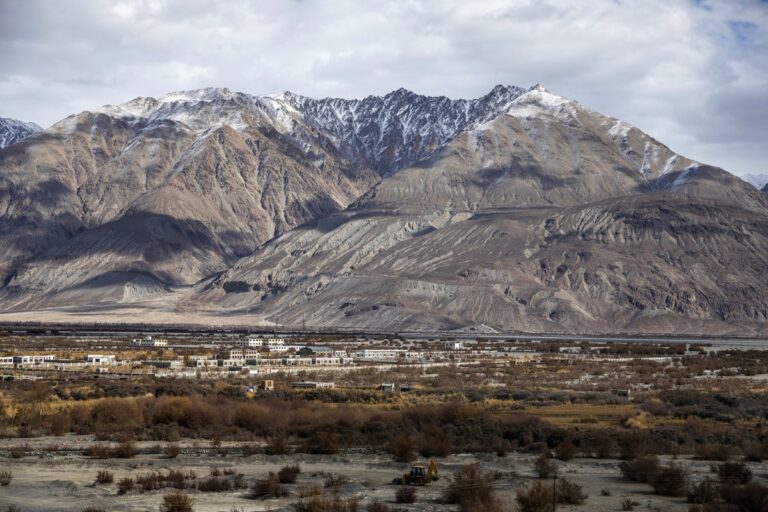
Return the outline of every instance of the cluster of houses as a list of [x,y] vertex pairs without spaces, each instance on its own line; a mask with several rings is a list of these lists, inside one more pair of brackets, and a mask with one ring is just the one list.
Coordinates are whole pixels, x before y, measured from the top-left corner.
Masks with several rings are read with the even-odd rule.
[[[132,368],[142,366],[173,372],[197,372],[205,370],[216,371],[226,370],[252,374],[274,371],[287,367],[301,368],[316,367],[345,367],[356,363],[417,362],[446,356],[450,350],[460,350],[464,348],[462,342],[446,342],[444,351],[421,351],[404,348],[391,348],[374,345],[370,348],[361,348],[350,351],[340,348],[308,344],[290,343],[291,338],[270,334],[246,335],[223,346],[213,355],[192,355],[180,356],[169,359],[145,359],[147,353],[133,359],[119,361],[114,354],[89,354],[77,359],[58,359],[53,355],[17,355],[0,357],[0,366],[22,368],[44,367],[58,369],[75,368],[85,366],[98,366],[102,372],[109,372],[108,367],[118,365]],[[189,345],[172,345],[167,339],[147,336],[131,340],[132,345],[138,347],[167,349],[188,348]]]

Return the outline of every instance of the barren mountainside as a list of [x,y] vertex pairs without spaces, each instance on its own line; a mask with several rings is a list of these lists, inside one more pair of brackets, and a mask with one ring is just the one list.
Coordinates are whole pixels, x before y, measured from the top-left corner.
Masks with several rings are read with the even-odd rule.
[[155,321],[298,325],[378,329],[476,329],[484,331],[763,333],[767,316],[768,212],[765,194],[726,171],[684,158],[636,128],[536,86],[529,89],[499,86],[475,101],[425,97],[404,90],[360,100],[312,99],[289,93],[260,97],[218,89],[173,93],[158,99],[142,98],[69,117],[39,135],[0,151],[0,249],[3,259],[0,305],[6,318],[93,319],[127,321],[125,315]]

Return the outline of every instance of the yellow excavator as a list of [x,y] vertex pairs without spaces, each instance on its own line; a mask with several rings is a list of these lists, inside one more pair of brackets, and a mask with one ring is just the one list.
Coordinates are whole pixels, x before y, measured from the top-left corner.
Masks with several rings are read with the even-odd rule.
[[393,479],[393,484],[400,485],[425,485],[431,482],[439,480],[437,465],[434,460],[430,460],[428,467],[421,465],[415,465],[411,466],[410,471],[402,476]]

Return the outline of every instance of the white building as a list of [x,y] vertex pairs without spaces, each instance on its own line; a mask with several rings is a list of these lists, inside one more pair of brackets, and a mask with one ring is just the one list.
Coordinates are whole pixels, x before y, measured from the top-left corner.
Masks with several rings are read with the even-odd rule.
[[13,356],[13,364],[38,364],[55,360],[55,355],[22,355],[20,356]]
[[450,350],[460,350],[464,349],[464,344],[462,341],[458,341],[452,340],[454,341],[448,341],[444,342],[445,347]]
[[396,359],[407,351],[400,349],[364,349],[354,353],[354,356],[360,359],[369,360],[391,360]]
[[0,356],[0,366],[8,366],[13,365],[14,360],[13,356]]
[[258,335],[248,335],[242,340],[243,344],[249,347],[267,347],[271,349],[274,347],[283,346],[284,344],[284,338],[270,334],[262,334]]
[[85,357],[86,364],[91,365],[111,365],[116,364],[115,355],[90,354]]
[[133,339],[132,342],[133,344],[144,347],[167,347],[169,342],[165,339],[155,339],[151,336],[146,336],[141,339]]

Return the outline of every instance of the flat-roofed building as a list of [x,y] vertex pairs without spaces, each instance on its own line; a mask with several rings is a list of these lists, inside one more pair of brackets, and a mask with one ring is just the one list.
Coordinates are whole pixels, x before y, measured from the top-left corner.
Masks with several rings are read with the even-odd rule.
[[116,364],[116,360],[114,355],[92,354],[88,354],[85,359],[87,364],[92,365],[111,365]]

